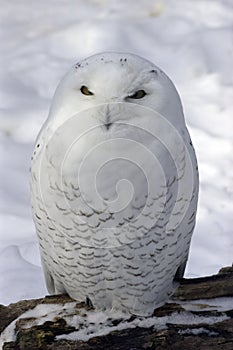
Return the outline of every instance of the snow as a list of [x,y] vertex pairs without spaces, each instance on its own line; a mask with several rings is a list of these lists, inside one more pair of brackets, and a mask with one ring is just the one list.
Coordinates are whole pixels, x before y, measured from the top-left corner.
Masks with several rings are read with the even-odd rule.
[[231,309],[233,305],[233,298],[231,297],[218,297],[220,298],[204,299],[194,300],[185,302],[185,301],[180,302],[176,301],[176,303],[178,303],[183,306],[181,307],[187,311],[195,311],[206,310],[204,311],[218,310],[219,312],[223,312]]
[[80,59],[100,51],[113,50],[133,52],[151,60],[162,68],[174,81],[182,97],[186,118],[197,154],[199,165],[201,186],[197,221],[186,272],[186,277],[193,277],[214,274],[223,266],[232,265],[233,237],[233,174],[231,170],[233,162],[233,77],[232,72],[233,50],[232,35],[233,13],[231,0],[102,0],[69,0],[43,0],[32,3],[28,0],[1,0],[1,9],[0,18],[2,26],[0,37],[1,42],[0,137],[1,146],[0,161],[1,170],[0,203],[1,212],[0,219],[0,303],[7,304],[18,300],[42,297],[47,293],[41,268],[38,246],[31,216],[29,192],[29,176],[30,158],[36,136],[48,113],[49,105],[57,84],[68,68]]
[[[98,318],[96,322],[92,323],[88,323],[86,318],[83,318],[79,323],[75,325],[80,330],[68,334],[60,335],[55,338],[58,340],[62,339],[73,340],[78,340],[87,341],[93,337],[106,335],[114,331],[120,331],[120,330],[138,327],[145,328],[153,327],[155,329],[167,329],[167,324],[192,325],[196,325],[205,323],[209,324],[214,324],[229,319],[229,317],[225,315],[222,315],[218,317],[210,317],[198,316],[187,313],[179,313],[175,312],[170,316],[158,317],[140,318],[136,318],[132,321],[127,320],[120,322],[118,326],[114,326],[107,320],[103,320],[100,324]],[[106,313],[104,313],[104,318],[106,317]],[[69,326],[71,324],[68,322]],[[79,325],[83,325],[80,327]]]
[[182,330],[178,331],[179,334],[184,335],[195,335],[206,334],[211,337],[212,336],[218,336],[219,334],[219,333],[212,331],[209,330],[205,328],[201,327],[199,328],[195,328]]

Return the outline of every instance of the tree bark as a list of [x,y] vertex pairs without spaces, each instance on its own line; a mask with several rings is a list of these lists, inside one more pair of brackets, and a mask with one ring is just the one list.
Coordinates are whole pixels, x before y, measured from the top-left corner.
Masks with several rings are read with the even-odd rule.
[[[0,305],[0,331],[7,340],[7,330],[11,329],[15,323],[15,339],[4,343],[3,350],[29,350],[40,349],[57,350],[64,349],[103,350],[107,349],[116,350],[130,349],[134,350],[145,349],[168,350],[180,350],[184,349],[195,350],[205,350],[209,349],[216,350],[233,350],[233,298],[233,267],[228,267],[220,270],[218,275],[194,279],[182,279],[179,287],[173,296],[170,302],[155,310],[151,318],[147,318],[145,322],[154,321],[144,327],[143,318],[139,318],[139,323],[134,315],[127,320],[129,327],[122,329],[122,319],[111,320],[112,329],[105,335],[91,337],[87,340],[72,340],[55,338],[60,335],[69,335],[80,330],[80,326],[71,325],[67,322],[68,318],[75,315],[79,317],[81,310],[86,309],[87,314],[90,310],[84,303],[77,303],[66,295],[49,296],[41,299],[25,300],[6,306]],[[39,307],[50,307],[58,304],[58,314],[50,321],[46,320],[35,325],[35,317],[25,317],[24,313]],[[72,315],[62,314],[65,305],[69,303],[74,303],[72,309]],[[163,323],[161,327],[156,324],[157,320]],[[189,320],[186,325],[185,319]],[[174,322],[177,318],[178,322]]]

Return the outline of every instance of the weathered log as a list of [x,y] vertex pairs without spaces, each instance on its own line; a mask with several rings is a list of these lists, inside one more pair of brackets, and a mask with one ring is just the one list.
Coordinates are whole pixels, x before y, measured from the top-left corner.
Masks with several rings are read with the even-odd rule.
[[[40,299],[26,300],[7,306],[0,306],[0,330],[2,334],[2,341],[6,341],[3,346],[3,350],[66,349],[81,349],[85,350],[94,349],[109,349],[113,350],[132,349],[180,350],[185,349],[193,350],[197,348],[201,350],[233,350],[233,267],[221,269],[218,275],[194,279],[182,279],[180,286],[169,303],[155,310],[153,316],[148,318],[113,315],[107,319],[90,322],[90,315],[94,316],[94,312],[83,303],[77,303],[66,295],[51,296]],[[70,341],[69,337],[75,339]]]

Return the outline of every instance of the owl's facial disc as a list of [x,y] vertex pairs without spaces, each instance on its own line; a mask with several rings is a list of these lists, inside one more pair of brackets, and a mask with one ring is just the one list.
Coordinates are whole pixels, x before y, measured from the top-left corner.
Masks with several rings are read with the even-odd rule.
[[[147,94],[145,90],[143,89],[139,89],[125,97],[124,100],[124,102],[128,102],[132,99],[133,100],[143,99]],[[108,105],[105,114],[104,127],[105,128],[103,129],[108,131],[111,127],[113,123],[111,116],[110,110]],[[80,89],[81,93],[86,96],[89,97],[96,95],[85,85],[82,85]]]
[[[128,132],[127,126],[127,122],[137,122],[142,123],[145,119],[145,113],[140,113],[143,107],[151,109],[162,115],[169,121],[176,125],[184,126],[184,121],[182,107],[178,94],[173,84],[167,76],[156,66],[150,62],[133,54],[108,52],[95,55],[81,61],[74,66],[63,79],[57,89],[50,110],[48,123],[53,130],[72,117],[84,111],[91,110],[96,112],[90,113],[90,120],[84,119],[81,126],[84,127],[90,123],[101,124],[101,129],[108,138],[107,132],[115,133]],[[109,117],[107,118],[104,108],[108,104],[110,108]],[[128,113],[128,111],[131,107],[136,112]],[[136,114],[137,106],[139,104],[139,112]]]

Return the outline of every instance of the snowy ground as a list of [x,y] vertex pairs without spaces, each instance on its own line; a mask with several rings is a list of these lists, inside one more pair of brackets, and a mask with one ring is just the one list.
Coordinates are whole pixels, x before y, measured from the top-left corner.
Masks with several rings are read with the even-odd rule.
[[0,0],[2,29],[0,34],[1,46],[1,88],[0,93],[1,105],[0,128],[1,149],[0,160],[1,171],[0,266],[0,303],[7,304],[21,299],[41,297],[46,293],[40,262],[35,232],[31,217],[29,198],[29,174],[30,158],[35,138],[43,122],[46,118],[55,87],[68,68],[78,60],[94,53],[109,50],[128,51],[141,55],[159,65],[174,81],[182,97],[186,118],[197,154],[199,163],[201,187],[197,225],[194,233],[186,275],[190,277],[213,274],[222,266],[231,264],[233,260],[233,140],[233,77],[232,73],[233,51],[232,35],[233,15],[233,7],[232,0],[88,0],[42,0],[38,1],[20,0]]
[[[22,314],[16,319],[8,325],[0,335],[0,348],[6,342],[16,341],[17,333],[16,328],[16,324],[19,319],[24,321],[22,328],[26,329],[43,324],[47,321],[53,321],[63,318],[68,326],[74,327],[76,331],[56,336],[56,340],[62,339],[87,341],[95,337],[108,335],[109,333],[126,329],[132,329],[137,327],[146,328],[152,327],[157,330],[162,330],[167,329],[167,324],[183,325],[188,328],[177,331],[181,334],[188,334],[193,335],[208,334],[209,337],[219,335],[219,333],[209,330],[207,326],[227,320],[230,318],[224,311],[229,311],[229,305],[232,306],[232,298],[215,298],[209,304],[209,300],[201,300],[190,304],[189,302],[181,303],[183,310],[179,312],[174,312],[166,316],[136,317],[114,310],[105,311],[87,310],[76,306],[76,302],[68,302],[63,305],[59,304],[40,304]],[[216,311],[216,315],[207,314],[209,310]],[[199,315],[191,312],[191,310],[199,311]]]

